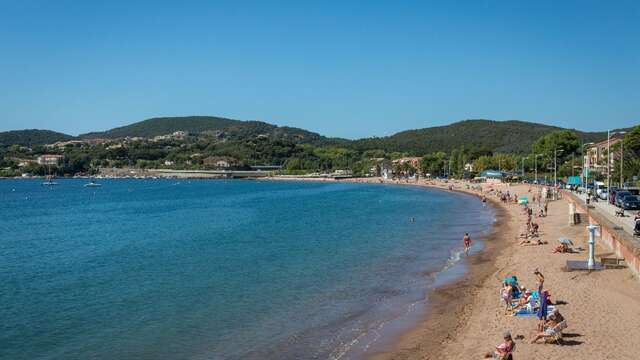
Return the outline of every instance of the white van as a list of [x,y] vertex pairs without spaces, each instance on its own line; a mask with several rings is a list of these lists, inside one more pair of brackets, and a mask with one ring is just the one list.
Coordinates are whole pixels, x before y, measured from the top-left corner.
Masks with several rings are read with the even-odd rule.
[[604,200],[607,199],[608,191],[606,184],[603,182],[597,182],[599,181],[595,182],[595,189],[596,193],[599,198]]

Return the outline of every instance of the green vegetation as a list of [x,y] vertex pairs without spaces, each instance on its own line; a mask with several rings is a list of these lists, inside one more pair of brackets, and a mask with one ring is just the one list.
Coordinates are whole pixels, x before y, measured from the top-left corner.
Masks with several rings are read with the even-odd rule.
[[288,127],[281,127],[258,121],[244,121],[208,116],[189,116],[187,117],[162,117],[149,119],[129,125],[112,129],[104,132],[94,132],[80,135],[79,137],[85,139],[99,138],[112,139],[131,137],[140,137],[149,138],[173,133],[179,131],[183,131],[193,134],[199,134],[209,132],[213,135],[223,133],[228,137],[241,139],[261,135],[266,135],[275,139],[285,139],[295,141],[311,142],[323,138],[318,134],[300,129]]
[[[0,133],[0,176],[16,176],[22,173],[39,174],[53,172],[60,175],[89,174],[106,167],[126,168],[212,169],[217,168],[246,169],[258,165],[280,165],[285,173],[296,174],[342,170],[350,170],[356,175],[378,175],[387,170],[396,174],[411,175],[415,173],[434,176],[472,177],[488,169],[501,170],[515,174],[532,173],[535,165],[540,176],[552,173],[556,152],[558,176],[578,175],[581,171],[583,142],[604,140],[607,133],[587,133],[519,121],[468,120],[445,126],[402,132],[388,137],[351,140],[328,138],[306,130],[278,126],[256,121],[242,121],[212,117],[183,117],[179,118],[155,118],[103,132],[84,134],[76,138],[63,134],[38,130],[29,130]],[[624,177],[631,180],[640,171],[640,131],[637,126],[626,134],[624,153]],[[36,157],[43,154],[64,154],[64,160],[59,166],[45,167],[35,164]],[[68,140],[77,140],[60,147],[45,146],[41,144]],[[420,161],[400,161],[393,161],[405,157],[421,157]],[[602,174],[593,173],[592,178],[601,178]],[[615,146],[612,151],[621,151]]]
[[17,145],[28,146],[48,144],[63,141],[73,140],[74,136],[48,130],[28,129],[30,130],[19,130],[3,132],[0,132],[0,144],[7,145]]
[[[404,152],[415,155],[421,155],[439,151],[450,152],[454,149],[459,149],[463,146],[467,149],[475,151],[489,149],[494,152],[523,154],[529,152],[534,142],[541,137],[552,132],[564,129],[546,125],[519,121],[466,120],[449,125],[401,132],[388,137],[363,139],[352,142],[347,146],[359,150],[382,149],[386,151]],[[597,141],[606,138],[606,132],[589,133],[572,130],[566,130],[572,132],[580,139],[586,142]]]

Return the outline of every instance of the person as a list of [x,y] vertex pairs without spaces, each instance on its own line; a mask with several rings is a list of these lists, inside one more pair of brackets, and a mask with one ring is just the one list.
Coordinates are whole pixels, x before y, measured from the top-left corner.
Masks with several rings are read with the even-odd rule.
[[566,243],[562,243],[555,248],[554,249],[553,253],[567,253],[569,252],[569,248],[567,244]]
[[503,337],[503,341],[500,345],[496,346],[495,350],[485,355],[485,358],[490,358],[498,360],[512,360],[513,358],[512,352],[515,350],[515,343],[512,338],[510,332],[506,332]]
[[533,223],[532,221],[531,226],[531,234],[532,236],[536,236],[540,235],[538,233],[539,225],[537,223]]
[[518,302],[515,309],[517,309],[516,310],[524,307],[530,302],[531,298],[531,291],[529,290],[524,289],[524,286],[522,290],[523,294],[518,300]]
[[565,319],[560,313],[558,309],[554,309],[551,315],[549,315],[549,319],[545,322],[543,331],[539,331],[534,337],[531,341],[532,344],[536,343],[539,339],[554,336],[558,330],[555,329],[557,325],[564,321]]
[[505,316],[511,310],[512,304],[511,305],[512,293],[513,289],[511,284],[504,282],[502,292],[501,290],[501,295],[505,303]]
[[547,320],[548,302],[548,292],[545,290],[541,292],[539,292],[540,296],[540,306],[538,310],[537,314],[536,314],[539,320],[538,331],[542,332],[543,330],[544,332],[544,324],[545,326]]
[[543,286],[544,284],[544,279],[545,281],[544,275],[540,272],[538,268],[537,267],[534,271],[534,275],[536,275],[536,282],[539,293],[542,293]]
[[471,239],[468,233],[465,233],[464,238],[463,236],[463,241],[465,250],[465,254],[466,252],[468,254],[471,244]]

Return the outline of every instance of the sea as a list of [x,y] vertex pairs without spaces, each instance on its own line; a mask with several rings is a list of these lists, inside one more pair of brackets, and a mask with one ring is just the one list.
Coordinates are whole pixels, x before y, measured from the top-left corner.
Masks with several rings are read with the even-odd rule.
[[0,180],[0,359],[360,359],[389,345],[392,338],[416,323],[428,308],[428,291],[439,283],[452,281],[464,271],[463,233],[471,233],[474,253],[483,247],[480,238],[489,234],[495,215],[476,198],[466,194],[408,186],[375,184],[240,180],[98,179],[102,187],[88,189],[86,179],[57,179],[58,186],[41,186],[42,180]]

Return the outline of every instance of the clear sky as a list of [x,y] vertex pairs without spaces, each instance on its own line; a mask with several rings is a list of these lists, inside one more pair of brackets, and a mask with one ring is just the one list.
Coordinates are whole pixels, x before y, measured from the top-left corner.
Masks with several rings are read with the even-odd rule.
[[447,124],[469,118],[520,119],[591,131],[640,124],[640,1],[344,1],[57,1],[0,0],[0,130],[43,128],[75,134],[112,128],[155,116],[212,115],[300,127],[327,135],[352,138],[387,135],[401,130]]

